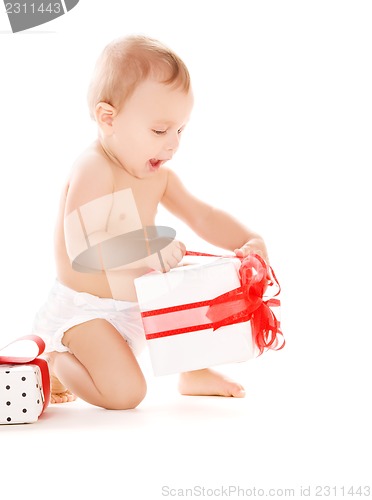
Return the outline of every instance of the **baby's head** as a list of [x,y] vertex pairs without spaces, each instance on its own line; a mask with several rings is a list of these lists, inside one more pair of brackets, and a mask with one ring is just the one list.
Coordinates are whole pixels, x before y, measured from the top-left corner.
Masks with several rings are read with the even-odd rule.
[[126,101],[133,93],[137,86],[148,79],[152,79],[183,91],[187,93],[190,88],[190,76],[187,68],[183,61],[170,49],[158,41],[147,37],[138,35],[116,39],[107,45],[98,59],[88,93],[88,105],[91,118],[95,120],[95,111],[98,103],[103,102],[110,104],[119,112]]
[[185,65],[179,57],[158,41],[142,36],[133,36],[112,41],[104,50],[97,63],[96,70],[89,91],[88,98],[90,113],[97,123],[99,131],[99,140],[106,154],[131,174],[140,178],[157,172],[167,161],[171,160],[178,148],[181,134],[187,124],[193,104],[189,73]]

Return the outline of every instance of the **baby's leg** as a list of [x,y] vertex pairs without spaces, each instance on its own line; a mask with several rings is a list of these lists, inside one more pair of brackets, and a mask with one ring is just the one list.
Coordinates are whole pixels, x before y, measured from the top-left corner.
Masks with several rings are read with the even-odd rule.
[[128,409],[136,407],[143,399],[146,393],[146,382],[136,359],[129,346],[117,330],[109,323],[102,319],[95,319],[73,327],[65,333],[62,342],[68,347],[71,352],[57,353],[53,358],[52,370],[64,386],[69,388],[72,392],[82,399],[94,405],[110,409]]
[[180,374],[179,383],[179,390],[181,394],[186,395],[218,396],[233,397],[237,397],[241,398],[245,396],[244,388],[239,384],[233,381],[227,377],[211,369],[203,369],[182,373]]

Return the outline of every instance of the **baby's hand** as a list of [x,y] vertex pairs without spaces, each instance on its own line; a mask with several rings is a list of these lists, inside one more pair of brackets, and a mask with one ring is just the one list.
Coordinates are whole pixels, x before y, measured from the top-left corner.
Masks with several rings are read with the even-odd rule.
[[267,264],[269,264],[269,261],[266,246],[264,242],[261,238],[254,238],[250,240],[240,248],[233,250],[237,257],[241,257],[243,258],[252,253],[256,253],[257,254],[264,259]]
[[155,255],[155,263],[154,268],[159,271],[167,272],[171,269],[177,266],[184,256],[186,252],[186,248],[184,244],[178,240],[174,240]]

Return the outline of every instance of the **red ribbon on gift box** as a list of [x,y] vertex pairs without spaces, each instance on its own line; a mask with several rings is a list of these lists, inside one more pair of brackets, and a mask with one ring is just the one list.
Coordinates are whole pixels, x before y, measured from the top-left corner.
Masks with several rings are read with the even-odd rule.
[[[280,324],[270,307],[280,307],[280,300],[275,298],[280,292],[280,285],[271,267],[257,254],[251,254],[241,259],[241,265],[239,270],[241,286],[217,297],[209,300],[169,307],[150,311],[142,312],[142,316],[147,340],[211,328],[216,331],[220,327],[247,321],[251,322],[252,333],[253,339],[261,355],[265,348],[277,350],[284,348],[285,342],[280,328]],[[264,294],[269,286],[276,286],[278,291],[270,298],[264,298]],[[217,257],[222,257],[210,254],[188,251],[185,255]],[[177,324],[177,328],[164,329],[168,326],[173,326]],[[279,339],[280,334],[282,338],[282,343]]]
[[42,380],[42,386],[44,398],[44,402],[42,411],[44,411],[48,405],[50,400],[50,378],[47,360],[38,357],[44,352],[45,344],[41,338],[35,335],[26,335],[12,342],[0,350],[4,350],[20,341],[29,340],[35,343],[38,349],[38,352],[36,356],[31,355],[27,356],[0,356],[0,364],[32,365],[36,365],[40,368]]

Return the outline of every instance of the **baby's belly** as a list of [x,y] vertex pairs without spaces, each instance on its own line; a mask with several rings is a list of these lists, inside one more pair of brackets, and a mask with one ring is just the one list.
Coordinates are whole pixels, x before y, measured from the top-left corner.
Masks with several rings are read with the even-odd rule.
[[149,269],[134,269],[93,274],[76,272],[71,267],[70,262],[67,265],[57,264],[57,279],[66,286],[80,292],[84,292],[104,298],[112,298],[119,300],[136,302],[137,300],[134,283],[134,279],[144,274]]

